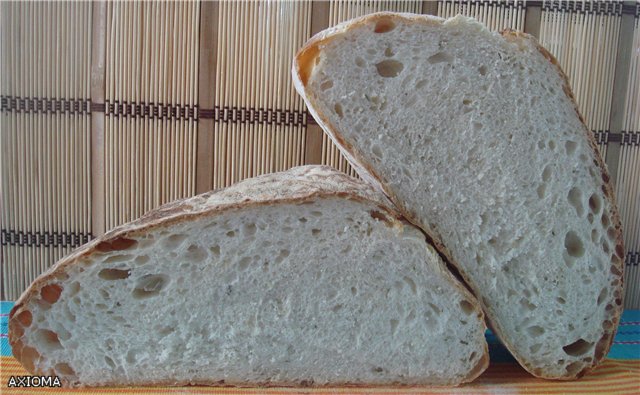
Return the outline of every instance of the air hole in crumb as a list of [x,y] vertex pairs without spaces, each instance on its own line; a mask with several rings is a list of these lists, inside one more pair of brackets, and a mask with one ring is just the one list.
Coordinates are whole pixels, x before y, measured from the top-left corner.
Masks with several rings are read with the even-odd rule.
[[529,349],[531,353],[535,354],[536,353],[539,351],[542,345],[543,344],[538,343],[538,344],[531,345]]
[[168,237],[162,240],[162,245],[168,250],[173,250],[179,247],[182,243],[187,237],[187,235],[181,234],[174,234],[176,235],[171,235]]
[[357,288],[355,287],[351,287],[351,291],[352,295],[356,296],[355,295],[357,294]]
[[583,256],[585,251],[584,250],[583,242],[574,231],[568,231],[565,237],[564,245],[567,252],[570,256],[578,258]]
[[39,349],[47,351],[51,351],[61,349],[62,347],[59,340],[58,335],[54,332],[50,330],[45,329],[41,329],[35,332],[35,338],[39,345]]
[[582,192],[578,187],[573,187],[569,192],[567,196],[568,201],[575,209],[578,216],[582,216],[584,212],[584,209],[582,201]]
[[247,224],[244,224],[243,227],[243,234],[246,236],[253,236],[256,232],[257,228],[255,224],[256,223],[251,223]]
[[290,255],[290,251],[286,249],[282,249],[284,250],[281,250],[278,256],[276,257],[275,262],[277,264],[281,263],[286,258]]
[[114,369],[116,365],[115,364],[113,360],[110,357],[106,356],[105,357],[105,361],[110,368],[113,369]]
[[609,218],[604,212],[601,217],[601,223],[603,227],[608,227],[610,223]]
[[395,23],[389,18],[380,18],[376,23],[374,30],[375,33],[386,33],[392,31],[395,27]]
[[42,299],[50,304],[54,303],[58,300],[63,289],[60,285],[56,284],[50,284],[43,287],[40,292]]
[[537,188],[536,190],[537,194],[540,199],[544,198],[546,190],[546,185],[544,184],[540,184]]
[[214,258],[218,258],[220,255],[220,248],[218,245],[214,245],[216,246],[209,247],[209,250],[211,254]]
[[567,155],[571,155],[574,153],[575,153],[577,147],[577,143],[569,140],[565,142],[565,150]]
[[313,210],[315,211],[311,211],[310,214],[315,217],[322,217],[322,215],[323,215],[321,211]]
[[589,199],[589,206],[591,211],[595,214],[599,214],[602,207],[602,202],[600,196],[596,194],[592,194],[590,198]]
[[131,260],[133,256],[128,254],[123,254],[125,255],[114,255],[107,258],[102,262],[105,264],[117,263],[122,262],[127,262]]
[[243,257],[238,264],[238,268],[242,271],[246,270],[248,266],[249,266],[251,262],[251,258],[249,257]]
[[[57,373],[68,376],[75,376],[75,371],[66,363],[57,363],[54,368]],[[107,358],[109,357],[104,357]]]
[[576,375],[581,371],[583,366],[582,362],[578,361],[576,361],[566,366],[566,370],[568,374],[572,376]]
[[134,260],[134,263],[141,265],[145,264],[150,261],[150,260],[149,256],[145,255],[139,255],[141,256],[137,256]]
[[133,291],[133,297],[136,299],[141,299],[153,297],[158,295],[166,286],[169,280],[169,277],[163,274],[156,274],[154,275],[147,275],[143,276],[137,281],[136,286]]
[[469,315],[473,313],[475,309],[474,310],[473,304],[466,300],[461,300],[459,303],[460,306],[463,312],[467,315]]
[[444,52],[438,52],[428,58],[427,61],[431,64],[444,63],[442,62],[450,63],[452,62],[454,58],[451,54]]
[[373,155],[380,159],[382,159],[383,155],[381,147],[378,145],[374,145],[371,147],[371,151]]
[[391,47],[387,47],[384,52],[385,56],[390,57],[391,57],[395,54],[394,53]]
[[482,65],[478,68],[478,73],[479,71],[480,75],[486,75],[488,70],[487,67],[488,66]]
[[137,361],[137,350],[129,350],[129,351],[126,356],[126,359],[127,363],[131,364],[135,364]]
[[606,298],[608,294],[608,292],[607,288],[603,288],[599,294],[599,295],[597,299],[597,305],[601,305],[603,303]]
[[321,229],[315,229],[315,228],[311,230],[312,235],[315,236],[319,235],[321,233]]
[[380,62],[376,64],[376,68],[378,73],[381,77],[388,78],[393,78],[399,75],[402,71],[404,67],[403,63],[396,60],[388,59],[390,60],[385,60]]
[[551,139],[548,143],[548,145],[551,150],[555,150],[556,146],[556,143],[552,140]]
[[396,332],[397,328],[399,324],[399,321],[395,319],[391,319],[390,322],[391,332],[393,336]]
[[523,297],[520,301],[520,305],[525,309],[530,311],[534,311],[537,307],[535,304],[531,303],[528,299],[524,298]]
[[355,64],[359,67],[364,68],[366,64],[365,60],[360,57],[357,57],[355,60]]
[[190,262],[195,263],[203,261],[206,259],[207,255],[206,251],[202,248],[196,245],[190,245],[187,250],[187,251],[184,255],[184,259],[185,259]]
[[420,89],[426,85],[427,81],[428,80],[424,79],[417,82],[415,87],[416,89]]
[[325,90],[329,89],[333,87],[333,82],[332,80],[328,80],[326,81],[325,81],[320,84],[320,89],[323,91],[327,91]]
[[563,347],[564,352],[569,355],[575,357],[583,355],[589,351],[593,347],[593,343],[588,342],[582,339],[578,339],[578,340],[570,344]]
[[235,236],[235,231],[231,230],[230,232],[229,230],[226,234],[226,236],[231,238]]
[[417,287],[415,282],[414,281],[414,280],[407,276],[404,276],[403,278],[404,282],[408,285],[411,290],[413,294],[417,294]]
[[538,337],[545,333],[545,329],[539,326],[535,325],[527,328],[527,332],[530,333],[528,334],[534,337]]
[[25,327],[29,327],[31,325],[33,317],[32,316],[31,312],[29,310],[25,310],[18,314],[16,318],[21,325]]
[[562,297],[558,297],[557,296],[556,301],[561,304],[565,304],[566,302],[566,300]]
[[473,127],[474,131],[479,131],[483,128],[483,124],[479,122],[473,122]]
[[343,308],[343,305],[341,304],[337,304],[333,306],[331,310],[333,311],[331,312],[337,313],[339,311]]
[[342,106],[340,103],[336,103],[334,106],[334,110],[337,115],[341,118],[343,118],[344,115]]
[[615,229],[616,228],[610,227],[607,230],[607,236],[610,241],[615,241],[617,237],[617,233]]
[[548,164],[544,169],[542,173],[542,179],[544,182],[548,182],[550,180],[551,176],[551,168]]

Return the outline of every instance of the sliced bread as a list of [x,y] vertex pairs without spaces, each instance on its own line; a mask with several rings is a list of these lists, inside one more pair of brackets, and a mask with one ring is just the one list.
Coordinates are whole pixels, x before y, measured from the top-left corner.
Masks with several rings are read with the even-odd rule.
[[311,112],[363,178],[380,187],[410,220],[418,225],[436,241],[479,298],[493,328],[523,366],[536,376],[561,379],[576,378],[598,364],[609,350],[620,316],[624,250],[619,217],[608,175],[594,141],[577,110],[568,82],[554,58],[529,35],[514,32],[492,33],[476,20],[459,16],[449,19],[407,14],[380,13],[353,20],[315,35],[297,54],[292,70],[296,86]]
[[382,194],[367,184],[326,167],[309,166],[247,180],[226,189],[167,204],[136,221],[117,228],[75,251],[37,279],[18,301],[10,314],[10,340],[15,357],[33,374],[59,375],[66,386],[137,385],[298,385],[457,384],[475,379],[488,365],[483,314],[478,302],[444,267],[442,261],[418,228],[404,221]]

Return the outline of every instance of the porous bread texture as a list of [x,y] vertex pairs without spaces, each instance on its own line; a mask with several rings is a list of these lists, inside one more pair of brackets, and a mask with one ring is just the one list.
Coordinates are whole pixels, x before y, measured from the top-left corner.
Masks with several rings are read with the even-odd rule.
[[492,326],[521,364],[537,377],[564,379],[579,377],[602,360],[609,350],[621,313],[622,268],[624,254],[620,222],[608,176],[594,142],[577,111],[568,83],[554,58],[528,35],[513,32],[493,33],[473,19],[459,16],[450,19],[404,14],[381,13],[354,20],[317,34],[300,50],[293,65],[293,77],[311,112],[363,178],[382,188],[406,216],[425,230],[459,271],[481,301]]
[[16,356],[31,373],[59,375],[67,386],[167,384],[297,385],[457,384],[475,379],[489,364],[482,311],[473,296],[452,277],[418,228],[398,218],[398,213],[370,186],[325,167],[311,166],[249,180],[218,192],[193,198],[158,209],[137,222],[118,228],[58,263],[54,269],[36,281],[19,300],[10,317],[10,340]]

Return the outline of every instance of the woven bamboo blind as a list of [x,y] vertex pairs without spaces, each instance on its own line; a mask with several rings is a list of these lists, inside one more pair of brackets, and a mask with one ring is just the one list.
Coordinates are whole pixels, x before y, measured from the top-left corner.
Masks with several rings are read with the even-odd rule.
[[472,17],[483,23],[490,29],[494,31],[499,31],[505,29],[510,29],[522,31],[524,30],[526,7],[525,1],[518,0],[514,1],[464,1],[449,0],[438,2],[438,16],[448,18],[459,14]]
[[163,203],[195,194],[195,161],[197,125],[195,109],[198,96],[198,42],[199,2],[109,2],[107,6],[105,39],[106,43],[104,158],[105,206],[103,210],[107,229],[132,220]]
[[627,253],[625,273],[625,304],[634,308],[640,308],[640,1],[636,6],[631,57],[624,113],[623,129],[620,153],[618,164],[617,189],[616,194],[620,208]]
[[[639,307],[640,193],[640,139],[638,17],[618,1],[599,2],[449,1],[431,2],[414,1],[269,1],[243,2],[0,3],[0,61],[3,68],[0,119],[2,262],[2,299],[14,299],[40,273],[73,248],[119,224],[135,218],[167,201],[226,186],[245,178],[308,163],[325,163],[351,174],[356,174],[327,136],[321,133],[291,84],[290,69],[294,54],[313,33],[354,17],[381,10],[435,14],[447,17],[460,13],[478,18],[493,30],[505,28],[538,32],[543,43],[556,55],[569,76],[582,111],[598,139],[602,153],[619,165],[613,172],[622,214],[627,248],[627,306]],[[609,126],[616,96],[625,96],[623,134]],[[632,39],[633,51],[629,65],[618,67],[619,47]],[[635,17],[635,34],[622,34],[622,15]],[[616,94],[614,81],[622,75],[629,76],[627,85]]]
[[213,161],[213,188],[224,187],[243,179],[265,173],[284,170],[304,163],[307,118],[302,99],[297,95],[290,76],[291,63],[296,51],[306,42],[310,35],[311,2],[305,1],[293,2],[274,1],[266,3],[246,2],[220,2],[219,9],[217,64],[215,91]]
[[2,285],[4,295],[14,298],[39,274],[75,247],[89,240],[91,231],[90,166],[90,138],[89,95],[90,79],[91,3],[33,2],[23,3],[1,2],[0,7],[1,23],[2,110],[0,114],[2,237]]

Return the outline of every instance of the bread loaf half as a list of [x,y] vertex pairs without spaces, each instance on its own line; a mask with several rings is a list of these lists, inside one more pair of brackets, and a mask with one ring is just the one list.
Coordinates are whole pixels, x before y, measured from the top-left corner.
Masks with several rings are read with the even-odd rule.
[[297,54],[292,72],[296,85],[317,120],[363,177],[381,188],[409,219],[441,243],[440,249],[454,263],[480,300],[494,329],[525,368],[539,377],[566,379],[578,377],[602,360],[610,347],[621,311],[623,250],[620,221],[608,175],[594,141],[577,110],[568,82],[554,58],[528,35],[514,32],[493,33],[474,20],[460,16],[446,20],[435,17],[404,14],[380,13],[356,19],[323,32],[311,39]]
[[9,325],[13,353],[30,373],[59,375],[67,386],[134,385],[298,385],[457,384],[473,380],[487,367],[488,358],[482,309],[469,292],[451,276],[420,230],[402,219],[381,194],[367,184],[326,167],[309,166],[247,180],[228,188],[165,205],[134,222],[116,228],[64,258],[32,284],[12,309]]

